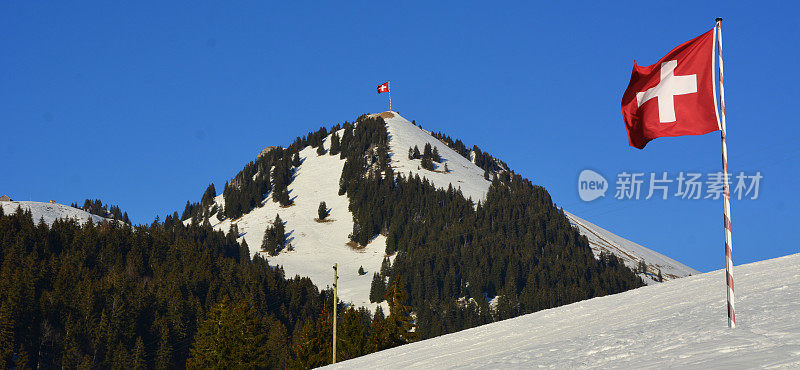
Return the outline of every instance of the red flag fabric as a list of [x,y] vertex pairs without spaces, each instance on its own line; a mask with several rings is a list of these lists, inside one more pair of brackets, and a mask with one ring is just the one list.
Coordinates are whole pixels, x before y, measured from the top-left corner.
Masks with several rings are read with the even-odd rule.
[[642,150],[649,141],[659,137],[705,134],[719,129],[719,122],[715,98],[715,89],[713,67],[714,49],[714,29],[705,33],[676,47],[656,63],[649,66],[637,66],[635,60],[630,82],[623,96],[621,105],[623,116],[629,136],[629,145]]
[[378,93],[389,92],[389,83],[387,80],[387,82],[382,84],[378,86],[377,91]]

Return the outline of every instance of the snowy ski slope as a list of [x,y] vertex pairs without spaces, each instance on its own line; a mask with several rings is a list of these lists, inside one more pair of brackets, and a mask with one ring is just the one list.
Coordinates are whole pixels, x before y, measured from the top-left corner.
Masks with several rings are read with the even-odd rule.
[[21,206],[23,210],[30,210],[32,214],[34,222],[38,222],[42,217],[48,225],[52,225],[55,220],[60,219],[68,218],[77,220],[81,223],[85,223],[89,219],[96,223],[101,222],[104,220],[113,221],[96,215],[91,214],[83,210],[60,204],[55,204],[31,201],[0,201],[4,214],[10,214],[16,212],[17,208]]
[[402,369],[489,368],[493,369],[570,368],[670,368],[702,369],[713,368],[800,368],[800,253],[775,259],[735,267],[737,327],[732,330],[727,328],[724,270],[720,270],[559,307],[395,348],[337,364],[336,368],[351,369],[376,367]]

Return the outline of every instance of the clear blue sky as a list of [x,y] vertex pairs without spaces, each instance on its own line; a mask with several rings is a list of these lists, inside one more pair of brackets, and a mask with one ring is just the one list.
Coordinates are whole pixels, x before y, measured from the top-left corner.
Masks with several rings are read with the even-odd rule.
[[611,5],[604,2],[501,3],[375,2],[351,3],[251,2],[234,7],[222,2],[184,2],[128,3],[3,1],[0,8],[0,192],[18,199],[72,203],[95,197],[120,206],[139,224],[183,208],[186,200],[197,201],[210,181],[221,186],[267,145],[288,145],[296,136],[321,127],[386,109],[386,97],[375,93],[377,84],[391,79],[395,109],[429,129],[441,130],[502,158],[519,173],[546,187],[559,205],[614,232],[705,272],[724,267],[721,200],[616,200],[612,195],[587,204],[579,200],[576,187],[578,172],[590,167],[613,181],[619,171],[716,171],[720,169],[719,135],[657,139],[642,151],[628,147],[619,105],[635,58],[642,64],[652,64],[673,47],[712,28],[716,16],[723,16],[730,169],[763,172],[759,200],[732,202],[734,263],[738,264],[797,253],[797,193],[799,182],[798,71],[800,28],[794,18],[800,11],[796,3],[750,2],[669,3],[639,2]]

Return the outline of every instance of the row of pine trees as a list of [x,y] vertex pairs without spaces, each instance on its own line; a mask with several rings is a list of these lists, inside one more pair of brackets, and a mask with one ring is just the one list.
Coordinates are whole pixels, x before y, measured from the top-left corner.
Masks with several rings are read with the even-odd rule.
[[[286,278],[281,267],[269,267],[267,260],[258,256],[250,260],[247,245],[237,243],[238,230],[214,231],[207,222],[193,221],[185,225],[176,215],[167,216],[163,222],[134,226],[113,222],[79,224],[73,220],[57,220],[51,226],[33,220],[31,213],[20,208],[14,214],[0,214],[0,368],[101,368],[162,369],[185,368],[309,368],[330,364],[332,290],[319,291],[308,278]],[[380,309],[373,315],[363,308],[338,306],[339,359],[343,360],[417,340],[402,282],[397,278],[383,297],[389,302],[390,312],[386,316]]]
[[79,207],[77,203],[72,202],[71,207],[81,209],[87,212],[101,217],[115,219],[130,224],[130,220],[127,213],[122,211],[119,206],[115,205],[104,204],[100,199],[86,199],[82,207]]

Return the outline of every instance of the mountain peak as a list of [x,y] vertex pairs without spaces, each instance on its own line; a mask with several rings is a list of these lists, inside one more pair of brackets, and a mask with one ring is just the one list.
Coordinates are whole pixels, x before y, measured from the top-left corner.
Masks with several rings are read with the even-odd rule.
[[396,112],[390,111],[386,111],[381,113],[375,114],[375,115],[385,119],[392,118],[393,118],[400,115]]
[[[369,298],[371,278],[374,273],[380,271],[383,260],[388,257],[393,264],[396,254],[386,255],[387,236],[379,233],[363,246],[354,247],[350,235],[354,228],[354,219],[347,194],[339,194],[340,184],[346,159],[338,154],[330,155],[334,134],[341,139],[347,129],[338,127],[296,149],[299,163],[293,167],[292,178],[287,188],[292,201],[289,206],[280,206],[268,193],[250,210],[234,218],[208,217],[215,228],[226,232],[235,224],[240,234],[239,241],[246,240],[252,255],[263,253],[260,248],[266,231],[278,214],[284,222],[287,247],[276,255],[267,256],[270,265],[282,265],[288,276],[308,276],[317,285],[322,287],[331,284],[331,265],[335,262],[339,264],[339,293],[341,298],[358,306],[374,307]],[[388,164],[396,175],[424,177],[432,186],[441,189],[451,188],[476,204],[480,201],[484,202],[493,176],[510,170],[505,164],[475,147],[469,149],[461,143],[439,133],[430,133],[392,110],[368,115],[372,118],[381,117],[386,125],[388,152]],[[637,244],[626,240],[588,222],[566,213],[575,228],[589,239],[590,246],[597,256],[603,250],[621,258],[630,267],[635,267],[643,259],[651,269],[640,275],[647,283],[654,283],[655,269],[661,269],[665,280],[690,275],[696,271]],[[330,214],[323,223],[316,219],[321,201],[325,203]],[[210,208],[227,208],[224,194],[218,194]],[[434,160],[424,164],[419,155],[422,151],[433,153]],[[213,210],[206,213],[213,216]]]

